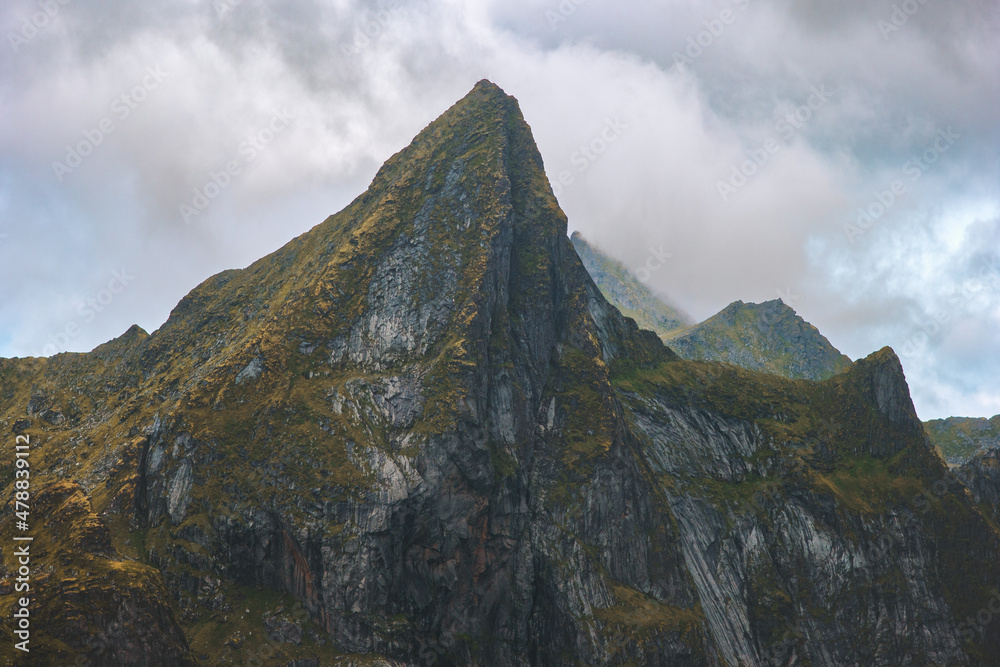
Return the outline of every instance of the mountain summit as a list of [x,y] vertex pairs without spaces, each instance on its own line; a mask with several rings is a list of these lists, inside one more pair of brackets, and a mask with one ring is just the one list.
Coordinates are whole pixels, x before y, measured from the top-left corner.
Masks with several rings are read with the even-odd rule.
[[[683,360],[607,302],[575,252],[531,134],[514,99],[484,80],[382,167],[366,192],[337,214],[246,269],[223,272],[194,289],[152,335],[137,328],[87,354],[0,361],[0,427],[32,439],[32,481],[46,508],[64,512],[62,522],[33,521],[39,540],[32,654],[51,665],[87,659],[108,664],[490,664],[840,665],[985,664],[1000,651],[1000,624],[967,625],[999,586],[1000,534],[936,458],[916,417],[899,361],[886,347],[824,382],[793,380],[727,365]],[[0,561],[0,608],[15,605],[12,560]],[[12,498],[16,470],[10,461],[0,464],[6,497]],[[14,516],[0,516],[0,534],[13,533]]]
[[805,321],[779,299],[759,304],[737,301],[703,322],[695,324],[680,310],[654,294],[622,265],[587,242],[579,232],[574,232],[571,240],[584,265],[607,300],[636,321],[640,327],[654,332],[684,359],[728,362],[748,369],[778,374],[793,379],[823,380],[841,372],[851,364],[850,359],[836,350],[816,328]]
[[723,361],[754,370],[773,373],[795,379],[823,380],[843,371],[851,364],[851,360],[840,352],[813,326],[805,321],[779,299],[758,304],[736,301],[712,317],[692,327],[667,334],[664,338],[668,345],[681,356],[688,359]]

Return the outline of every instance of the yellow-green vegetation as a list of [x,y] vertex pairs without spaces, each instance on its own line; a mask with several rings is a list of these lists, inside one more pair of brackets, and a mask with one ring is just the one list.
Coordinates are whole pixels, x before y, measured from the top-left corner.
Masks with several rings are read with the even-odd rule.
[[[64,481],[34,486],[30,502],[30,566],[31,656],[42,664],[71,664],[80,655],[95,664],[120,660],[123,655],[115,651],[137,650],[137,645],[130,647],[123,638],[145,637],[149,647],[156,647],[171,664],[193,664],[183,647],[183,636],[172,615],[170,597],[157,570],[136,561],[121,558],[112,547],[108,529],[94,511],[82,488],[75,483]],[[11,619],[15,600],[26,594],[13,589],[17,564],[5,560],[3,578],[0,582],[0,613]],[[0,534],[8,537],[15,533],[13,512],[11,508],[0,525]],[[106,635],[109,627],[114,628],[114,635]]]
[[816,475],[814,479],[816,491],[827,491],[836,498],[839,506],[855,514],[868,515],[882,514],[889,508],[903,508],[926,489],[926,482],[920,477],[902,471],[913,454],[903,450],[887,459],[864,455],[849,456],[839,461],[837,467],[829,473]]
[[1000,446],[1000,414],[989,419],[954,417],[925,421],[924,428],[931,442],[937,449],[943,458],[950,463],[961,463],[983,448]]
[[697,643],[696,635],[701,632],[704,618],[699,607],[683,608],[666,604],[620,582],[610,581],[615,601],[613,606],[594,610],[594,617],[605,625],[601,632],[610,638],[623,631],[633,637],[647,637],[653,634],[674,633],[680,636],[685,643],[692,644]]
[[843,372],[851,365],[850,359],[836,350],[822,334],[779,300],[759,304],[745,304],[738,300],[702,323],[662,334],[663,340],[685,359],[721,361],[732,363],[746,368],[798,379],[822,380]]
[[692,608],[684,608],[666,604],[618,581],[610,579],[609,583],[615,600],[612,606],[594,609],[594,618],[600,625],[599,632],[604,640],[611,661],[615,664],[640,666],[648,663],[648,657],[643,660],[641,651],[649,651],[649,655],[656,655],[656,644],[666,639],[687,646],[693,655],[706,654],[705,620],[699,605]]

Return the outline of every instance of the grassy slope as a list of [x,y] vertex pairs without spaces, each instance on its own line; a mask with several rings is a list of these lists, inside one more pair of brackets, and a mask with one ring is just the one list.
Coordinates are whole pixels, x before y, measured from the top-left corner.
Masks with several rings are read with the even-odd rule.
[[981,418],[951,417],[946,419],[930,420],[924,423],[925,430],[932,443],[949,463],[960,464],[984,447],[1000,445],[1000,414],[989,419]]

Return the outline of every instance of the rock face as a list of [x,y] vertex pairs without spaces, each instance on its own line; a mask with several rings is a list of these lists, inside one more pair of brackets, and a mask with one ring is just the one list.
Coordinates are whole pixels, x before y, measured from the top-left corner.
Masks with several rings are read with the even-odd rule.
[[851,364],[850,359],[835,349],[817,329],[805,321],[779,299],[759,304],[734,302],[714,316],[695,326],[665,335],[664,341],[684,359],[722,361],[754,370],[778,374],[793,379],[823,380],[841,372]]
[[[17,597],[28,594],[33,622],[27,653],[21,654],[18,661],[4,664],[47,665],[64,664],[157,666],[165,664],[195,665],[182,630],[175,619],[170,598],[159,573],[151,567],[122,558],[111,545],[108,528],[94,512],[83,490],[78,484],[64,481],[50,484],[34,496],[30,513],[37,527],[29,547],[29,591],[17,593]],[[15,581],[23,557],[9,558],[10,550],[4,549],[0,590],[9,590]],[[10,659],[17,654],[9,628],[3,627],[3,654]],[[0,526],[4,535],[27,533],[14,530],[13,517],[8,517]]]
[[988,447],[980,450],[955,471],[958,478],[963,482],[986,515],[992,518],[994,522],[1000,523],[1000,447]]
[[[989,665],[1000,655],[1000,622],[966,622],[988,607],[999,581],[1000,536],[930,449],[913,409],[899,362],[890,349],[881,350],[825,382],[796,381],[730,366],[682,360],[607,302],[574,251],[530,133],[514,99],[483,81],[381,168],[368,190],[337,215],[247,268],[215,275],[182,300],[161,329],[149,336],[136,329],[87,355],[62,355],[46,360],[0,360],[0,424],[34,434],[37,463],[49,478],[76,476],[114,546],[160,571],[188,641],[184,645],[160,622],[165,644],[190,650],[206,664],[372,664]],[[125,638],[119,664],[139,664]]]

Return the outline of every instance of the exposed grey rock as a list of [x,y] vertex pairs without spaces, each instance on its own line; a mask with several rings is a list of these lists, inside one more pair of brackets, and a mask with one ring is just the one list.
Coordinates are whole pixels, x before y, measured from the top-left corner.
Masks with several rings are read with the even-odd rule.
[[262,375],[265,369],[264,362],[262,358],[258,356],[252,359],[235,377],[235,383],[238,385],[257,379]]
[[190,459],[184,459],[176,470],[167,488],[167,510],[174,524],[179,524],[183,519],[190,501],[193,484],[193,467]]
[[980,450],[961,466],[955,469],[955,474],[963,483],[972,495],[975,501],[989,513],[994,521],[1000,522],[1000,447],[991,447]]

